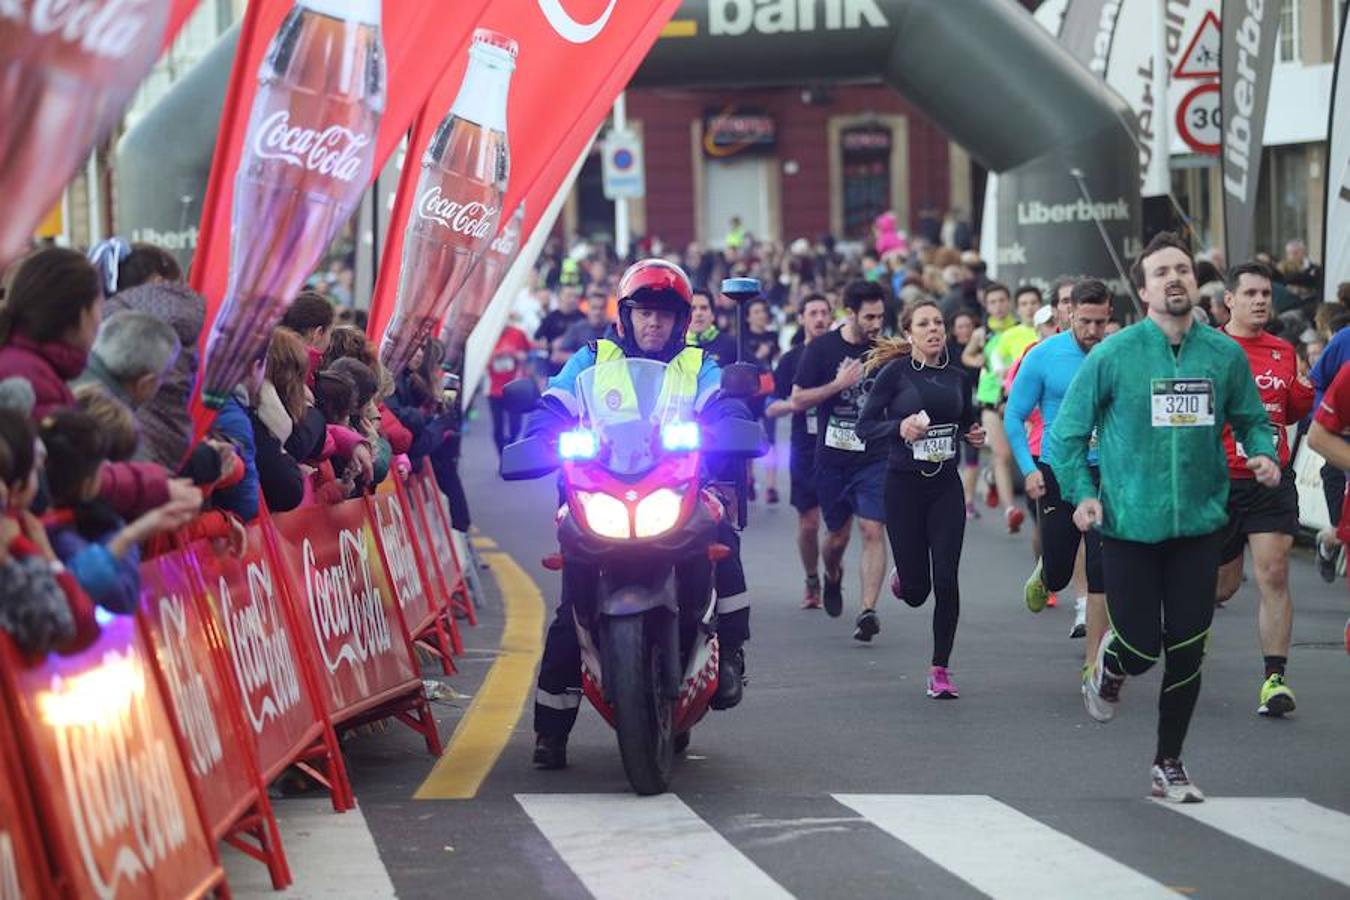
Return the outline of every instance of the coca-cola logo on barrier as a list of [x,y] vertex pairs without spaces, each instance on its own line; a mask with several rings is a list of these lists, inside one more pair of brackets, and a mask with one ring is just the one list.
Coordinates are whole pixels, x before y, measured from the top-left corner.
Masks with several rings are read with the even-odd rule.
[[[376,503],[376,516],[382,542],[396,593],[402,607],[406,608],[410,599],[422,600],[422,588],[404,519],[396,497],[385,497]],[[417,623],[409,622],[410,627]]]
[[371,141],[371,137],[340,125],[331,125],[321,130],[290,124],[290,111],[282,108],[266,118],[256,132],[254,151],[260,159],[275,159],[350,183],[360,174],[364,158],[359,152]]
[[138,47],[154,13],[153,4],[148,0],[27,0],[0,0],[0,18],[23,22],[38,37],[55,34],[68,43],[77,44],[84,51],[95,55],[116,59],[127,57]]
[[424,193],[417,204],[417,213],[420,219],[434,222],[452,231],[481,241],[489,236],[496,221],[499,207],[491,207],[479,201],[460,202],[444,197],[440,185],[436,184]]
[[609,20],[615,8],[617,0],[610,0],[601,15],[591,22],[586,23],[580,22],[567,11],[559,0],[537,0],[540,10],[549,24],[559,36],[572,43],[585,44],[592,40],[602,32]]
[[[356,669],[376,654],[387,653],[392,647],[391,633],[381,596],[370,568],[369,548],[359,532],[343,529],[338,534],[340,561],[333,566],[319,567],[310,538],[304,538],[302,552],[305,584],[311,616],[325,665],[330,673],[335,672],[344,661]],[[337,653],[333,653],[333,643],[338,643]]]
[[216,720],[212,712],[209,694],[200,668],[194,664],[183,599],[175,594],[159,599],[159,618],[164,650],[164,671],[172,697],[174,710],[181,731],[188,743],[190,769],[198,777],[205,777],[224,756]]
[[53,673],[48,688],[37,696],[38,715],[54,734],[65,802],[75,829],[80,862],[98,897],[108,900],[118,894],[120,881],[137,879],[187,844],[187,815],[175,783],[172,755],[176,750],[153,727],[146,689],[147,674],[137,653],[111,650],[103,654],[99,667],[68,678]]
[[237,606],[225,577],[219,578],[218,587],[234,668],[244,701],[245,713],[254,732],[261,734],[268,721],[279,718],[295,707],[300,699],[300,684],[285,625],[278,607],[270,569],[250,562],[247,567],[248,601],[243,607]]

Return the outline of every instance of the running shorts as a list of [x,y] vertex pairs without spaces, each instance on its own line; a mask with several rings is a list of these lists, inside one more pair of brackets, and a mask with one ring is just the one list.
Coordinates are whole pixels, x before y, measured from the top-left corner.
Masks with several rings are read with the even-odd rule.
[[1230,491],[1227,509],[1229,521],[1224,533],[1221,561],[1227,563],[1240,557],[1250,534],[1270,533],[1296,535],[1299,530],[1299,511],[1297,490],[1291,468],[1282,471],[1280,484],[1275,488],[1266,488],[1253,479],[1239,478],[1230,480]]

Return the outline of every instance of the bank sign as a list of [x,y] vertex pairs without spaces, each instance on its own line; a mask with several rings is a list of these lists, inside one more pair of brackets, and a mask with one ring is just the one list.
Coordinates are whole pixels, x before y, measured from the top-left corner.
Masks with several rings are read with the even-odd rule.
[[802,32],[851,30],[865,28],[886,28],[891,25],[875,0],[708,0],[708,34],[712,36],[741,36],[752,32],[765,35]]

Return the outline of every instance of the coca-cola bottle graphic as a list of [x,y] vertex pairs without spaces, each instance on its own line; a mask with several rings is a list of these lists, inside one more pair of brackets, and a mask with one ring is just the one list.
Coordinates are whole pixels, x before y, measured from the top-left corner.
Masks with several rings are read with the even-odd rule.
[[23,253],[39,222],[93,148],[116,124],[136,87],[154,62],[168,18],[170,0],[0,0],[0,194],[5,212],[0,217],[0,269]]
[[495,238],[474,267],[454,304],[440,338],[446,345],[446,363],[452,366],[458,364],[469,336],[484,314],[521,249],[525,209],[522,201],[510,218],[502,223]]
[[393,373],[400,372],[427,337],[432,336],[478,260],[497,233],[510,166],[506,131],[508,94],[517,51],[516,41],[482,28],[474,32],[465,78],[447,116],[440,122],[425,152],[406,231],[395,309],[385,333],[381,354],[384,365]]
[[227,293],[212,330],[203,372],[202,395],[207,406],[219,406],[264,351],[272,330],[342,224],[349,218],[371,178],[377,131],[385,107],[386,64],[381,40],[379,0],[297,0],[275,35],[263,61],[235,183],[232,212],[231,257]]

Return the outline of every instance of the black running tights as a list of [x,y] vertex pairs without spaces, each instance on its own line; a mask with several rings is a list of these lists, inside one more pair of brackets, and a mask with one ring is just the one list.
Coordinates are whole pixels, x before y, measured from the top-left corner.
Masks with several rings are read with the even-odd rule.
[[964,492],[955,465],[945,467],[939,475],[929,479],[916,472],[888,471],[886,486],[886,528],[899,576],[902,599],[912,607],[922,606],[931,591],[935,599],[933,622],[933,665],[947,667],[954,641],[960,610],[958,574],[965,524]]
[[1142,675],[1165,655],[1159,710],[1156,762],[1166,758],[1180,758],[1184,740],[1199,695],[1201,667],[1213,615],[1215,589],[1223,531],[1206,536],[1174,539],[1152,544],[1102,538],[1108,611],[1114,636],[1105,653],[1105,668],[1116,675]]

